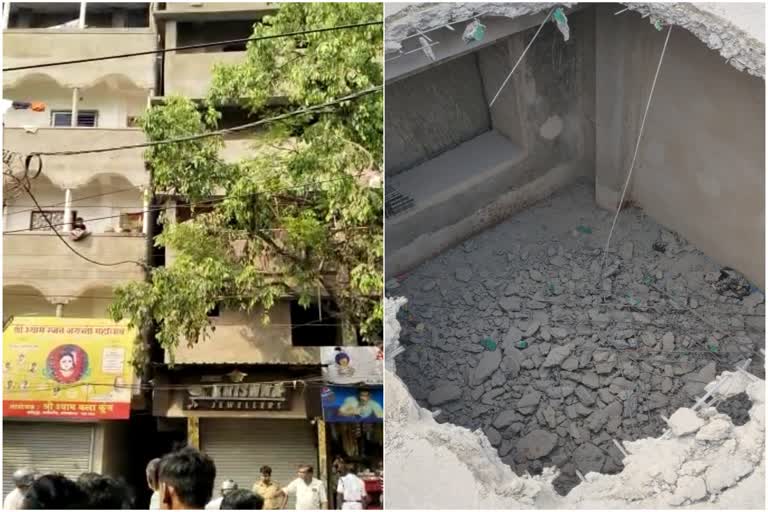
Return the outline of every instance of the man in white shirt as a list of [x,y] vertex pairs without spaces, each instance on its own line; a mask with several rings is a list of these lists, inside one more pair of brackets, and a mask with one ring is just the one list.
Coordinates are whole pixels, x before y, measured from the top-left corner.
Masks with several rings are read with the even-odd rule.
[[22,468],[13,473],[13,479],[15,487],[6,497],[3,503],[3,510],[18,510],[22,509],[23,500],[25,496],[35,479],[35,473],[33,470],[26,468]]
[[281,507],[284,511],[289,495],[296,495],[296,510],[309,510],[328,509],[328,504],[327,495],[324,482],[313,477],[313,469],[311,465],[303,465],[299,467],[298,477],[278,492],[284,497]]
[[342,503],[342,510],[362,510],[364,503],[367,498],[364,482],[354,473],[352,464],[346,465],[346,472],[345,476],[341,477],[338,483],[337,490],[339,503]]

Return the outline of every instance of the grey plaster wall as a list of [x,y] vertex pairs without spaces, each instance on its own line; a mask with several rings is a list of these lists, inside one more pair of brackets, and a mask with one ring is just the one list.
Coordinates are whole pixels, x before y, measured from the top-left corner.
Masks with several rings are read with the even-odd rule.
[[[402,272],[550,194],[581,176],[593,176],[595,143],[593,118],[595,102],[594,11],[586,10],[570,16],[571,38],[567,43],[552,23],[545,27],[491,110],[487,105],[537,29],[533,28],[513,35],[471,54],[388,85],[386,91],[387,116],[386,139],[388,177],[407,170],[414,164],[434,157],[490,128],[518,147],[523,156],[491,170],[472,167],[484,159],[462,154],[445,161],[442,173],[453,176],[464,171],[466,186],[431,202],[428,211],[404,219],[387,219],[387,274]],[[430,179],[440,180],[439,172],[431,168]],[[482,184],[472,179],[482,174]],[[442,81],[435,75],[442,72]],[[466,121],[456,124],[465,115]]]
[[[674,27],[672,32],[648,117],[629,191],[629,198],[657,221],[678,232],[715,260],[743,272],[752,282],[764,289],[765,177],[765,81],[736,70],[684,29]],[[647,98],[666,33],[657,31],[634,12],[614,17],[614,5],[598,5],[597,10],[597,56],[596,113],[597,120],[596,199],[601,206],[614,209],[628,171]]]
[[490,120],[475,54],[469,54],[386,86],[385,130],[386,135],[385,154],[386,176],[392,176],[432,158],[461,143],[490,129]]

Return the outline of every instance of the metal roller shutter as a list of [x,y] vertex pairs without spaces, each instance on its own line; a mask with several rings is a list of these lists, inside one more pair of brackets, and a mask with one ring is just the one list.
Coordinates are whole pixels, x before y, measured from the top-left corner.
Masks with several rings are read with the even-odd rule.
[[13,489],[12,475],[19,467],[30,467],[44,473],[57,472],[71,478],[77,478],[80,474],[91,470],[92,450],[94,431],[94,424],[64,423],[36,423],[3,421],[3,496]]
[[[298,466],[302,464],[312,464],[317,475],[317,451],[315,445],[314,428],[305,420],[226,419],[200,419],[200,445],[202,450],[212,457],[216,465],[217,473],[214,496],[218,496],[221,482],[228,479],[234,480],[240,488],[250,489],[260,476],[259,468],[264,465],[269,465],[273,470],[272,478],[283,486],[297,477]],[[294,508],[294,501],[292,497],[286,506],[290,509]]]

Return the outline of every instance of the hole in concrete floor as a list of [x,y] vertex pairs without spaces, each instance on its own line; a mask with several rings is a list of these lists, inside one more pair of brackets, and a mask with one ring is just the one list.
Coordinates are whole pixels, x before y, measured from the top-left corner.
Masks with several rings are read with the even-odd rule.
[[730,397],[717,404],[716,408],[720,413],[727,414],[731,419],[735,426],[741,426],[745,424],[749,421],[749,411],[752,406],[752,402],[749,397],[745,392],[743,392]]
[[[764,305],[759,292],[740,298],[717,286],[722,268],[691,245],[635,209],[622,212],[601,280],[599,262],[612,214],[595,207],[590,184],[578,184],[526,210],[414,269],[388,296],[406,296],[409,301],[400,312],[401,342],[406,349],[398,358],[397,369],[415,399],[426,408],[443,410],[437,420],[484,431],[504,462],[519,474],[540,472],[543,467],[558,466],[562,473],[554,485],[563,495],[580,482],[575,471],[613,473],[622,471],[622,455],[613,442],[660,436],[666,426],[661,416],[669,417],[677,408],[691,406],[719,371],[732,370],[739,361],[753,357],[752,373],[763,374],[762,359],[753,355],[764,336]],[[659,239],[667,245],[663,253],[652,248]]]

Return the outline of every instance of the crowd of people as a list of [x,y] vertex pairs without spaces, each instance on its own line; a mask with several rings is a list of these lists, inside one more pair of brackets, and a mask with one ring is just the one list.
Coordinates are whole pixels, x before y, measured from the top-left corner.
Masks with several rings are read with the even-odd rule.
[[[192,447],[186,447],[149,462],[146,469],[147,484],[152,492],[149,508],[168,510],[261,509],[282,510],[286,508],[289,496],[294,496],[296,510],[328,509],[325,482],[315,478],[312,465],[303,465],[298,468],[298,477],[283,488],[272,479],[272,470],[268,465],[260,468],[261,477],[250,490],[239,488],[236,482],[227,479],[222,483],[219,497],[213,498],[216,469],[214,461],[207,455]],[[31,469],[20,469],[13,474],[15,489],[6,496],[3,506],[5,510],[26,509],[92,509],[97,510],[136,509],[135,495],[124,481],[109,476],[88,472],[73,480],[60,474],[39,474]],[[345,473],[335,486],[342,509],[350,510],[363,509],[367,499],[364,482],[356,476],[352,465],[345,465]]]

